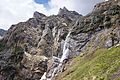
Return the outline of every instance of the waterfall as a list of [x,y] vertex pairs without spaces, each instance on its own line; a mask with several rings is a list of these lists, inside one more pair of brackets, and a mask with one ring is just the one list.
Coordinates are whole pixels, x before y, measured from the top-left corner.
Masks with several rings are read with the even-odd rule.
[[70,31],[66,37],[63,48],[63,53],[61,58],[61,62],[63,62],[63,60],[65,60],[67,58],[69,49],[69,42],[68,44],[69,40],[69,37],[71,32]]
[[40,80],[46,80],[46,71],[41,78]]
[[47,73],[45,72],[43,76],[42,76],[40,80],[52,80],[54,76],[56,76],[58,72],[59,72],[62,67],[63,63],[64,60],[68,58],[69,54],[69,38],[71,31],[68,32],[70,33],[68,33],[64,42],[62,54],[61,58],[55,57],[53,55],[53,59],[55,59],[58,61],[59,62],[55,62],[55,60],[54,61],[53,65],[57,65],[57,67],[52,67],[54,68],[50,70],[51,72],[51,77],[49,78],[46,77]]

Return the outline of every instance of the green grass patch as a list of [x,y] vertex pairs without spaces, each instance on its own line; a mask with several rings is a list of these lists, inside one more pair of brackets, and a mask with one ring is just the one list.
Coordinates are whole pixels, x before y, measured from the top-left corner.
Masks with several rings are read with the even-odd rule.
[[[89,54],[83,57],[77,57],[74,61],[76,62],[75,65],[72,66],[73,72],[72,72],[62,79],[63,80],[113,80],[112,77],[114,73],[118,71],[119,68],[120,70],[120,45],[119,47],[115,47],[108,50],[109,49],[101,49],[97,50],[91,57],[91,54]],[[119,80],[119,78],[115,78],[117,79],[113,79],[115,80]]]

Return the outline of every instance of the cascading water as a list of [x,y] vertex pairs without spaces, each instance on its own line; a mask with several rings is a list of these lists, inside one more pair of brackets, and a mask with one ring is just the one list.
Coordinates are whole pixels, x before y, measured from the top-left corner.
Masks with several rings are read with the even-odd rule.
[[47,75],[47,72],[45,72],[43,76],[42,76],[40,80],[52,80],[54,76],[56,76],[59,71],[60,73],[63,63],[63,61],[66,59],[68,59],[69,53],[69,38],[71,31],[69,31],[68,35],[67,35],[65,40],[64,43],[63,49],[62,53],[63,53],[61,57],[62,58],[54,57],[53,58],[58,60],[58,62],[55,61],[55,59],[53,65],[58,65],[54,67],[48,72],[52,72],[51,73],[50,77],[45,76]]
[[69,40],[69,37],[71,32],[70,31],[66,37],[63,48],[63,52],[62,56],[60,60],[61,64],[66,58],[68,58],[69,53],[68,55],[69,49],[69,42],[68,44]]

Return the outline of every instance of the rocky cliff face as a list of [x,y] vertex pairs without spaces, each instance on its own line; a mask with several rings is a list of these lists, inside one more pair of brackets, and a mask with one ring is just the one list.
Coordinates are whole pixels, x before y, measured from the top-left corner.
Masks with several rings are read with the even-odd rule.
[[[115,45],[119,43],[120,41],[120,6],[119,1],[109,0],[111,1],[104,2],[96,5],[93,11],[94,12],[92,12],[85,16],[83,16],[74,11],[70,11],[65,8],[65,7],[59,11],[58,15],[46,16],[43,14],[36,12],[34,14],[32,19],[31,17],[28,21],[24,22],[21,22],[16,25],[12,25],[5,36],[4,37],[0,42],[0,79],[3,80],[40,80],[45,71],[47,74],[44,76],[52,77],[48,75],[52,74],[51,73],[51,69],[55,67],[53,67],[54,60],[56,60],[62,57],[63,57],[64,51],[64,46],[66,42],[67,41],[65,48],[69,49],[69,53],[65,59],[62,63],[63,64],[67,63],[70,60],[81,53],[82,52],[89,52],[89,50],[95,51],[97,49],[102,47],[107,48]],[[63,65],[62,64],[62,69],[58,72],[54,74],[58,74],[57,75],[65,70],[65,66]],[[52,80],[56,77],[54,76],[53,75]],[[68,38],[66,38],[68,34],[69,34]],[[59,65],[59,60],[58,63]]]

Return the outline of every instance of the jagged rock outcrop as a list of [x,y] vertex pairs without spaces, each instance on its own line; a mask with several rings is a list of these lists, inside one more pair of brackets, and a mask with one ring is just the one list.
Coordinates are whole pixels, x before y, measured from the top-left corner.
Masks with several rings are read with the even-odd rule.
[[64,7],[63,9],[60,8],[58,15],[59,16],[60,16],[70,21],[72,20],[73,21],[77,19],[81,16],[83,16],[74,11],[70,11],[66,9],[68,8]]
[[[120,8],[119,1],[117,0],[117,2],[115,1],[110,0],[110,1],[97,4],[92,12],[85,16],[83,16],[74,11],[70,11],[65,8],[65,7],[59,11],[58,15],[46,16],[45,15],[38,12],[35,12],[32,19],[31,17],[27,22],[21,22],[15,25],[12,25],[2,40],[0,40],[0,79],[11,80],[40,80],[40,79],[44,73],[44,72],[48,72],[48,74],[53,62],[52,59],[53,56],[60,58],[62,57],[64,45],[66,40],[66,36],[70,33],[67,47],[69,47],[69,54],[67,60],[68,61],[63,61],[64,63],[68,62],[69,59],[71,59],[82,52],[86,51],[93,50],[93,51],[101,47],[103,47],[108,48],[117,44],[120,43],[120,18],[119,20],[120,14]],[[65,70],[65,65],[64,68],[60,70]]]

